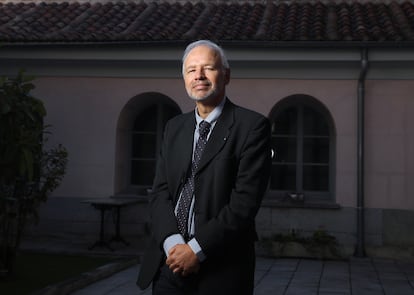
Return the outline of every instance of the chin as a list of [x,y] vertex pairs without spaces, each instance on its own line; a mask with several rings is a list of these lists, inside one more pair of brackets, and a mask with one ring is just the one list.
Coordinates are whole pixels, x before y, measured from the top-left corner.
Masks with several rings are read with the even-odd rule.
[[205,97],[204,95],[204,97],[200,97],[190,96],[191,99],[197,102],[199,102],[208,101],[209,97]]
[[190,98],[195,101],[199,102],[203,102],[211,100],[214,100],[215,96],[216,98],[216,93],[217,92],[213,91],[206,94],[201,96],[201,95],[196,96],[198,95],[189,94]]

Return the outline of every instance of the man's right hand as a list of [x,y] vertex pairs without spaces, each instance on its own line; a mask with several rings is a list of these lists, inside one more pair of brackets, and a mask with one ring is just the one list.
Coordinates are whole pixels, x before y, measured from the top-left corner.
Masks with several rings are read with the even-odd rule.
[[198,258],[189,245],[185,244],[178,244],[172,248],[169,252],[168,259],[167,257],[166,263],[173,272],[185,276],[198,272],[200,268],[200,263]]

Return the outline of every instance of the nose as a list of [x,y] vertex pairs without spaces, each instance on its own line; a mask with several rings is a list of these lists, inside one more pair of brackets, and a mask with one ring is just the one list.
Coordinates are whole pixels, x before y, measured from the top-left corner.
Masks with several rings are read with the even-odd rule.
[[196,70],[196,74],[195,79],[198,80],[202,80],[206,78],[205,76],[205,72],[203,68],[199,68]]

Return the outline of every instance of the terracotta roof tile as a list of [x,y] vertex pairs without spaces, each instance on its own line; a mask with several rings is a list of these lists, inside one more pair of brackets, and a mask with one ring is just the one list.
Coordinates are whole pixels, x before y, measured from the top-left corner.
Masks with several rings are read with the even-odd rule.
[[325,42],[329,41],[342,42],[414,42],[414,5],[411,1],[383,3],[377,1],[367,2],[325,2],[317,1],[288,2],[272,1],[254,2],[250,1],[214,2],[193,1],[189,2],[176,1],[115,2],[20,2],[0,3],[0,42],[68,42],[116,42],[134,41],[139,42],[184,41],[206,38],[218,41],[272,41]]

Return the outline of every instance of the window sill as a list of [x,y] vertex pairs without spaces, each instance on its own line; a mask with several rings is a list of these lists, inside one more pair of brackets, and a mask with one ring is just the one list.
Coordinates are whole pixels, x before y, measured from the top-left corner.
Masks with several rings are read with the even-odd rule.
[[339,204],[331,202],[326,201],[298,202],[284,200],[270,199],[264,199],[262,203],[262,207],[279,208],[295,208],[316,209],[340,209],[341,207]]

